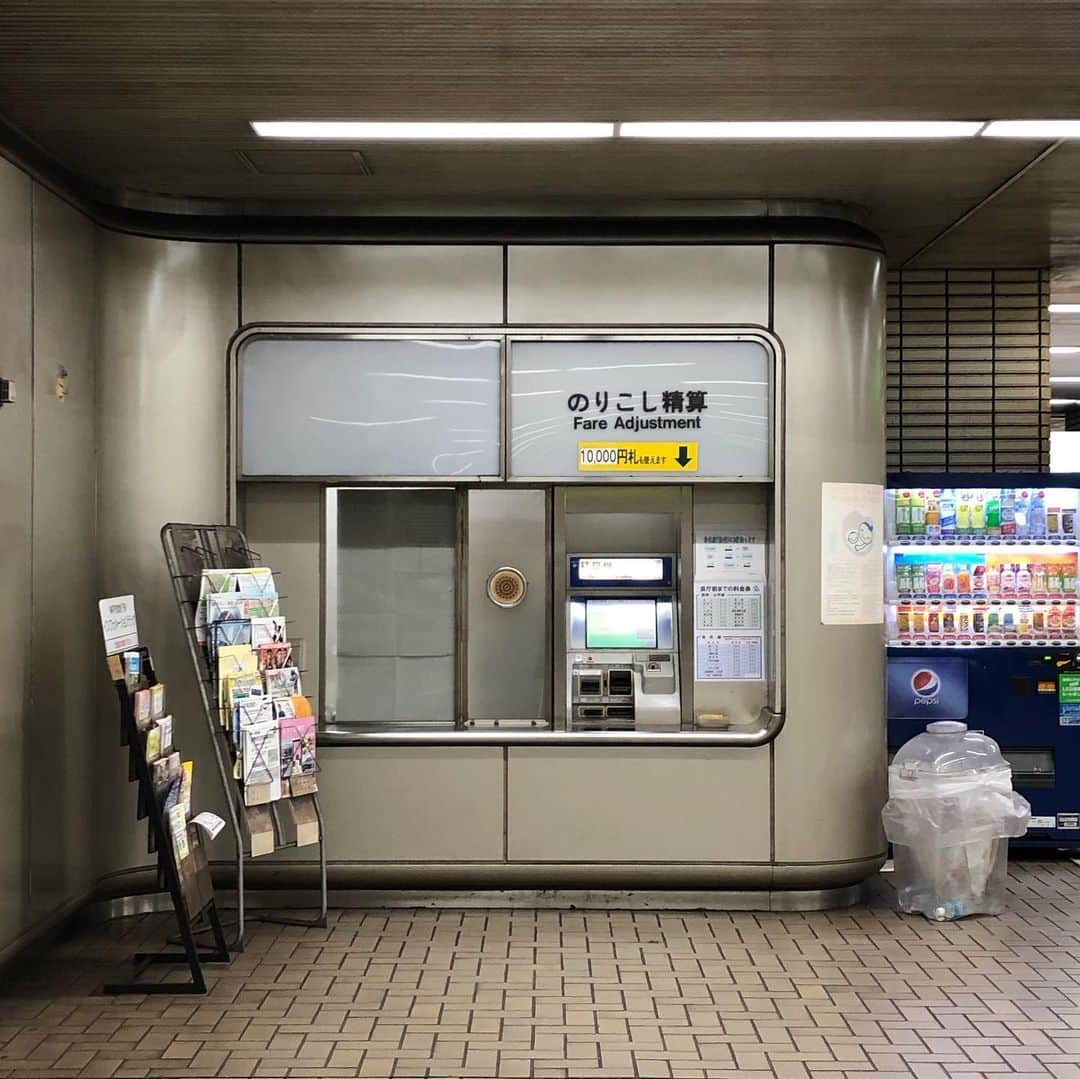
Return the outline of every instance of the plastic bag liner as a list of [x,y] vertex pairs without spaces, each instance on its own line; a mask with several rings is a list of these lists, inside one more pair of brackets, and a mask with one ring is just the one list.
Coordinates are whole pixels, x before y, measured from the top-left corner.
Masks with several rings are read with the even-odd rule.
[[[932,920],[946,921],[974,914],[1000,914],[1005,908],[1008,850],[1008,839],[1025,833],[1030,815],[1029,803],[1011,789],[1011,769],[1003,762],[971,771],[927,773],[916,765],[902,763],[890,766],[890,798],[882,813],[885,833],[894,846],[894,878],[898,908],[906,913],[921,913]],[[1001,759],[994,744],[993,753]]]
[[1011,788],[1011,770],[1007,764],[974,772],[946,775],[905,775],[903,768],[894,764],[889,770],[889,800],[882,812],[884,830],[890,842],[914,847],[919,846],[950,847],[980,841],[1021,836],[1026,832],[1030,815],[1030,804]]

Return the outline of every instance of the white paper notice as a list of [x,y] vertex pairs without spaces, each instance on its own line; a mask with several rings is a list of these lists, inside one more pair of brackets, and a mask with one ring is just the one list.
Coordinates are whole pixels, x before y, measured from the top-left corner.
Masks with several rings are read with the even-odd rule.
[[700,630],[695,632],[695,680],[700,681],[745,680],[760,680],[763,676],[762,649],[762,634],[743,634]]
[[761,634],[763,627],[764,584],[760,581],[754,582],[695,582],[695,629],[750,631]]
[[881,624],[883,620],[883,565],[882,552],[883,486],[872,484],[823,483],[821,497],[821,622],[826,625],[854,625]]
[[765,536],[761,533],[749,532],[742,534],[713,534],[699,535],[695,543],[695,577],[699,580],[724,578],[733,576],[747,578],[765,578]]
[[99,609],[105,644],[106,655],[111,655],[139,647],[139,640],[136,619],[134,595],[128,595],[99,600]]
[[224,820],[212,812],[204,811],[192,818],[192,822],[204,830],[208,835],[211,840],[215,838],[225,826]]

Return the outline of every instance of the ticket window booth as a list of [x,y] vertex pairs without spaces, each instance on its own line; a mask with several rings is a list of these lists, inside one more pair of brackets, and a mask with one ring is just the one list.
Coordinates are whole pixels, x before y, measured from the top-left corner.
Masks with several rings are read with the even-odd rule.
[[[336,476],[360,458],[370,473],[365,482],[325,483],[321,710],[327,727],[380,737],[403,733],[580,738],[726,736],[737,742],[763,738],[783,710],[777,565],[782,544],[775,478],[781,444],[779,349],[767,333],[659,335],[527,335],[342,336],[329,332],[253,335],[241,354],[239,372],[241,471],[247,476]],[[295,422],[270,428],[244,421],[286,401]]]

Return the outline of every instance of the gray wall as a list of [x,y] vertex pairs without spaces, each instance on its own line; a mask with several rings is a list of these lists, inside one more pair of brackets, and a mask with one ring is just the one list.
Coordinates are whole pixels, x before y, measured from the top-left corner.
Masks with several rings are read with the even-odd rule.
[[[221,788],[181,625],[164,565],[158,530],[168,521],[205,523],[225,519],[225,346],[236,325],[236,246],[146,239],[102,231],[98,235],[99,383],[99,554],[101,595],[135,594],[141,642],[151,647],[159,679],[166,684],[169,709],[175,716],[175,740],[184,755],[195,760],[193,797],[201,808],[222,810]],[[135,824],[135,787],[126,782],[126,759],[115,743],[115,704],[110,687],[104,682],[95,827],[99,871],[106,874],[147,862],[144,823]]]
[[[93,824],[89,813],[94,733],[98,726],[93,692],[101,676],[100,632],[96,625],[95,408],[94,228],[86,219],[5,162],[0,160],[0,375],[16,382],[17,402],[0,410],[0,556],[5,588],[0,620],[0,752],[8,763],[0,786],[0,959],[47,922],[86,896],[96,875],[90,840]],[[67,397],[56,396],[57,373],[62,366],[67,372]]]

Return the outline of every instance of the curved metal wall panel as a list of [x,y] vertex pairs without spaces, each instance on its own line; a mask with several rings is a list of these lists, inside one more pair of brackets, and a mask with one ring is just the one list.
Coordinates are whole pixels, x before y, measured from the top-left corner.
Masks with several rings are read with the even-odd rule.
[[[101,230],[98,235],[99,365],[99,552],[102,595],[135,593],[141,640],[152,648],[158,672],[168,688],[170,709],[178,716],[177,743],[195,760],[196,796],[201,807],[224,813],[214,759],[191,670],[187,648],[161,552],[159,530],[166,520],[217,521],[225,519],[227,411],[225,349],[236,326],[236,247],[224,245],[143,239]],[[116,743],[115,703],[111,692],[103,697],[99,765],[95,789],[101,802],[96,811],[99,873],[146,862],[145,831],[134,826],[132,793],[127,782],[126,756]]]
[[242,315],[245,324],[280,321],[306,323],[427,323],[432,324],[495,323],[503,321],[502,245],[348,244],[243,244],[243,282]]
[[775,744],[775,859],[779,863],[851,860],[885,852],[878,812],[885,800],[884,651],[881,626],[822,626],[820,619],[821,559],[821,483],[828,482],[884,483],[884,316],[885,276],[883,258],[871,252],[840,247],[794,245],[775,248],[775,329],[786,350],[785,507],[788,541],[784,567],[787,679],[787,724]]
[[767,245],[713,245],[517,245],[508,248],[508,322],[521,324],[622,325],[765,325],[768,321],[769,254]]

